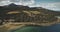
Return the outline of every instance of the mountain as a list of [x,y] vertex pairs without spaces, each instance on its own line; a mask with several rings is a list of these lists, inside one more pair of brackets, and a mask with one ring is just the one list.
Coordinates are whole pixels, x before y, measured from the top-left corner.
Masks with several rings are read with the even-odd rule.
[[57,17],[55,16],[60,16],[60,12],[47,9],[40,7],[30,7],[21,5],[17,5],[13,3],[10,4],[5,6],[0,6],[0,20],[1,18],[2,22],[5,22],[2,20],[6,19],[5,20],[11,19],[15,19],[15,21],[20,22],[20,21],[25,22],[30,22],[28,21],[33,22],[45,22],[50,21],[48,22],[57,21]]

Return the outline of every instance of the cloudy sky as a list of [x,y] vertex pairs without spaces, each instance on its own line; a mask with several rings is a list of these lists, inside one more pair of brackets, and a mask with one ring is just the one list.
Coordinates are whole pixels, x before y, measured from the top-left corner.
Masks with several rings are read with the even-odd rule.
[[24,5],[27,6],[25,5],[32,7],[41,7],[53,10],[58,11],[60,11],[60,0],[0,0],[0,6],[7,5],[11,3],[14,3],[18,5]]

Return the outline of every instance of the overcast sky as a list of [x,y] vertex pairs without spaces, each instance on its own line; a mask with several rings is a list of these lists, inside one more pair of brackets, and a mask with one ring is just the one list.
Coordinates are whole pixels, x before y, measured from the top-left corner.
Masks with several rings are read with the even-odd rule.
[[0,0],[0,6],[7,5],[11,3],[14,3],[18,5],[24,5],[27,6],[25,5],[32,7],[41,7],[53,10],[60,11],[60,0]]

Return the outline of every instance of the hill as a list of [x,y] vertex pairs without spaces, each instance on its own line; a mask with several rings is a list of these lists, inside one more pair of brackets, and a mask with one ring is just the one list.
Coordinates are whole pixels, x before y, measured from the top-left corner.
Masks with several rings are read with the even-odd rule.
[[55,16],[60,16],[60,12],[47,9],[40,7],[30,7],[21,5],[17,5],[13,3],[12,4],[4,6],[0,6],[0,17],[1,23],[0,21],[1,25],[3,22],[8,22],[6,21],[11,22],[9,21],[18,22],[41,22],[39,23],[43,22],[45,23],[46,22],[50,22],[57,21],[58,18]]

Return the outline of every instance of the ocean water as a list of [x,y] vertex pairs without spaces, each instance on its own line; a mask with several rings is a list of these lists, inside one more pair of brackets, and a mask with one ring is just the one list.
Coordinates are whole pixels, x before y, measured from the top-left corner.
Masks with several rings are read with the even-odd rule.
[[10,32],[60,32],[60,24],[55,24],[57,25],[49,26],[27,26],[20,28],[17,29]]

